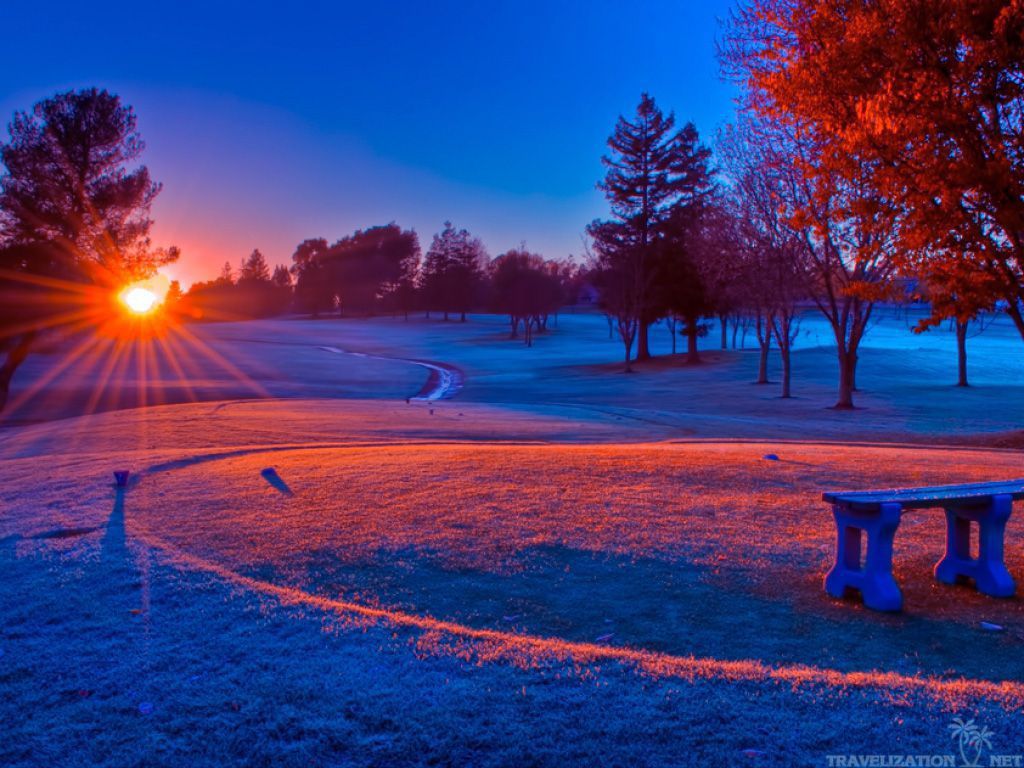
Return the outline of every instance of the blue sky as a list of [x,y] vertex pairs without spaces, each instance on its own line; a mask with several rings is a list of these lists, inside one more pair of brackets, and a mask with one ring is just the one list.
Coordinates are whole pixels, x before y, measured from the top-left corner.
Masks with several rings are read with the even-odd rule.
[[599,158],[618,114],[631,112],[645,89],[682,120],[693,120],[707,141],[732,112],[732,89],[720,81],[713,43],[730,2],[495,2],[271,3],[267,2],[23,3],[4,5],[5,63],[0,68],[0,111],[5,125],[13,112],[61,89],[91,85],[109,88],[135,107],[147,149],[144,160],[165,187],[154,209],[157,240],[182,246],[184,259],[173,271],[187,282],[215,274],[225,259],[235,264],[256,246],[273,262],[287,262],[297,242],[313,235],[335,239],[357,228],[394,220],[419,232],[425,249],[445,218],[470,229],[496,254],[522,242],[552,258],[580,253],[583,227],[606,209],[594,185],[603,173]]

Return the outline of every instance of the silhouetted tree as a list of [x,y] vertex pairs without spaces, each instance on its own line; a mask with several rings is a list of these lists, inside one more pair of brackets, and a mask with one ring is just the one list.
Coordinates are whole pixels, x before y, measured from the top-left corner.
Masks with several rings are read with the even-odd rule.
[[295,298],[296,308],[300,311],[307,312],[314,318],[319,317],[320,313],[332,309],[334,302],[334,291],[323,258],[329,248],[324,238],[306,239],[298,245],[293,255],[293,265],[291,270],[295,276]]
[[369,315],[380,305],[387,307],[395,303],[394,294],[410,273],[414,274],[421,252],[416,231],[404,231],[394,222],[387,225],[360,230],[336,242],[320,257],[328,268],[341,311]]
[[534,331],[545,329],[548,316],[557,311],[562,299],[562,288],[559,278],[559,264],[546,261],[540,255],[531,253],[523,247],[499,255],[490,263],[492,309],[509,316],[511,327],[510,338],[516,338],[521,325],[526,346],[532,346]]
[[164,311],[170,313],[175,314],[180,313],[184,293],[178,280],[171,280],[169,284],[168,289],[164,297],[163,304]]
[[249,256],[243,262],[238,275],[238,283],[265,283],[270,282],[271,276],[269,267],[265,258],[259,249],[254,249]]
[[155,250],[150,243],[150,206],[160,190],[145,166],[132,167],[144,149],[133,110],[107,91],[94,88],[61,93],[37,103],[30,112],[16,112],[9,126],[9,140],[0,146],[4,172],[0,179],[0,267],[6,271],[0,287],[0,350],[7,351],[0,369],[0,410],[5,404],[14,372],[24,360],[41,332],[57,326],[95,327],[98,313],[109,311],[109,296],[125,283],[151,275],[157,267],[177,258],[177,249]]
[[[620,116],[614,132],[608,141],[610,153],[601,159],[608,169],[605,179],[598,185],[609,201],[613,218],[622,228],[616,237],[629,245],[618,257],[633,259],[636,263],[629,271],[638,283],[629,290],[637,295],[638,359],[649,359],[648,327],[668,312],[668,308],[660,299],[665,295],[657,290],[658,256],[673,257],[677,252],[657,246],[661,228],[676,209],[696,205],[710,192],[712,185],[709,163],[710,151],[700,144],[696,128],[689,122],[676,132],[674,114],[665,116],[650,95],[643,93],[633,121]],[[591,236],[606,230],[593,226]],[[598,251],[607,255],[607,247]]]
[[631,232],[619,221],[595,221],[588,227],[593,249],[590,268],[590,273],[599,293],[599,306],[613,322],[624,346],[625,372],[632,372],[631,357],[632,347],[637,334],[644,300],[649,290],[648,282],[649,278],[642,270],[641,260],[635,256]]
[[681,331],[687,340],[687,363],[692,364],[700,363],[698,338],[707,333],[707,325],[701,320],[715,313],[716,304],[709,287],[713,267],[729,259],[733,245],[729,228],[730,223],[719,206],[703,204],[690,207],[677,207],[662,225],[656,252],[658,266],[656,288],[657,301],[673,316],[683,322]]
[[443,311],[444,320],[448,320],[450,312],[459,312],[464,323],[467,313],[477,301],[487,256],[485,248],[479,239],[473,237],[466,229],[456,230],[450,222],[445,222],[444,227],[440,233],[434,235],[431,246],[424,261],[422,273],[422,286],[426,308]]
[[235,281],[234,272],[229,261],[225,261],[219,274],[215,282],[221,285],[225,285],[227,286],[234,285]]

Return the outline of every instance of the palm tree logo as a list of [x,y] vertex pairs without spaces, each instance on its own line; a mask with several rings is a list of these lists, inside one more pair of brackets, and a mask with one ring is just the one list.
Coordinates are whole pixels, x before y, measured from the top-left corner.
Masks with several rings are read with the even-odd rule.
[[[994,735],[992,731],[976,724],[973,719],[965,721],[957,716],[949,727],[951,731],[951,737],[958,742],[959,751],[963,761],[962,768],[979,768],[983,748],[992,749],[990,737]],[[969,758],[966,754],[973,749],[973,757]]]

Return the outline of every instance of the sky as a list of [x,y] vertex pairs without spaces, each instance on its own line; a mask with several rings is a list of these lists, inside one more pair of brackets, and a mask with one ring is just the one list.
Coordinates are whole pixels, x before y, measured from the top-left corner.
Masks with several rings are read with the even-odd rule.
[[182,259],[165,271],[185,284],[216,276],[225,260],[235,264],[258,247],[272,264],[289,263],[296,244],[309,237],[339,238],[359,228],[394,221],[419,233],[424,252],[446,219],[482,238],[492,256],[522,243],[551,259],[581,254],[584,227],[608,210],[595,184],[601,177],[605,142],[620,114],[631,114],[644,90],[682,122],[693,121],[706,141],[732,116],[734,90],[720,78],[714,45],[731,0],[640,0],[436,2],[105,2],[0,2],[6,36],[0,69],[0,113],[4,139],[11,115],[58,91],[89,86],[106,87],[134,107],[146,149],[142,160],[164,187],[153,208],[155,242],[180,246]]

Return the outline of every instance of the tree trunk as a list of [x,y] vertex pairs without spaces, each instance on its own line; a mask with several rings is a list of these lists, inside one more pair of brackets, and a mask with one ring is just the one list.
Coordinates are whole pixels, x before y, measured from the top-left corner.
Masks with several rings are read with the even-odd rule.
[[640,321],[637,332],[637,342],[638,346],[636,358],[638,361],[651,359],[651,355],[649,349],[649,337],[648,330],[651,323]]
[[636,330],[631,325],[631,321],[624,322],[620,319],[618,322],[618,328],[620,337],[624,344],[625,356],[625,372],[628,373],[632,372],[631,359],[631,351],[634,338],[636,334]]
[[443,316],[443,319],[446,323],[449,319],[449,312],[445,309]]
[[687,361],[688,364],[699,364],[701,361],[698,349],[698,325],[697,318],[687,318],[687,338],[688,342]]
[[461,314],[460,322],[465,323],[466,321],[466,313],[464,310]]
[[676,322],[674,317],[666,319],[671,338],[671,354],[674,356],[677,352],[676,327]]
[[725,314],[718,315],[721,328],[721,350],[727,350],[728,316]]
[[771,335],[766,333],[763,340],[759,339],[760,349],[759,355],[758,376],[755,384],[769,384],[767,368],[771,342]]
[[956,334],[958,358],[958,381],[957,386],[964,387],[969,386],[968,382],[967,367],[967,348],[966,344],[968,327],[969,323],[957,320],[956,327]]
[[756,320],[756,330],[759,346],[759,357],[758,372],[756,384],[768,384],[768,360],[770,351],[772,335],[771,325],[772,321],[771,318],[764,318],[759,315]]
[[0,413],[5,408],[9,394],[11,381],[16,370],[26,359],[36,336],[36,331],[28,331],[21,336],[12,348],[8,351],[3,364],[0,368]]
[[733,350],[737,349],[737,338],[739,330],[739,318],[734,317],[733,321],[732,332],[732,341],[731,346]]
[[780,351],[782,366],[782,389],[781,398],[791,398],[791,351],[788,344],[784,347],[780,347]]
[[855,354],[841,349],[838,353],[839,367],[839,388],[838,399],[834,407],[838,409],[854,409],[853,397],[855,374],[857,358]]
[[782,377],[781,398],[791,398],[791,356],[793,335],[793,320],[791,316],[784,312],[778,316],[777,320],[773,321],[771,327],[776,339],[779,349],[782,368]]

